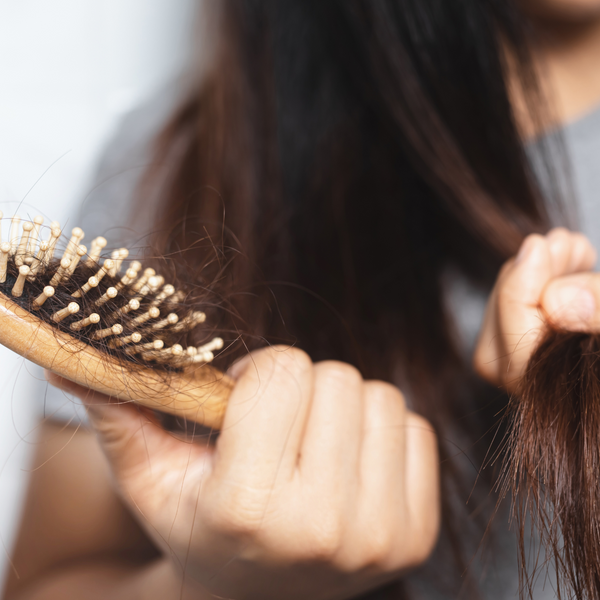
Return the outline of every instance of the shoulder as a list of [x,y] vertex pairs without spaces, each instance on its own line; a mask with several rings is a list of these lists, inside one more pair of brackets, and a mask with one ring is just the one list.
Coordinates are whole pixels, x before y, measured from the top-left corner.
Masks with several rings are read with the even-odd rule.
[[135,237],[144,231],[142,222],[138,231],[132,231],[131,221],[139,221],[140,214],[134,220],[131,213],[133,201],[142,178],[151,164],[154,141],[184,96],[184,85],[176,80],[133,109],[123,113],[112,135],[104,146],[95,170],[91,177],[77,215],[77,222],[86,232],[86,238],[101,234],[108,239],[111,246],[121,245],[137,241]]

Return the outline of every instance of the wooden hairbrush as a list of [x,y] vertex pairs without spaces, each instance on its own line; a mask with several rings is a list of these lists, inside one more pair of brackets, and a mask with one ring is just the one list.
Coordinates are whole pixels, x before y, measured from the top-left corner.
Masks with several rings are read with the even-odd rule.
[[16,216],[11,219],[9,241],[0,242],[0,343],[35,363],[81,385],[123,401],[129,401],[213,428],[221,427],[232,381],[210,365],[216,352],[223,348],[223,340],[216,336],[196,346],[188,341],[198,339],[199,327],[206,319],[205,313],[185,307],[185,293],[176,290],[151,268],[143,269],[140,262],[132,261],[121,271],[129,252],[123,248],[113,251],[110,258],[100,258],[107,241],[101,237],[92,240],[90,251],[81,243],[85,233],[79,228],[73,228],[61,258],[54,256],[62,233],[58,222],[51,223],[49,239],[42,241],[40,237],[43,221],[40,216],[29,222]]

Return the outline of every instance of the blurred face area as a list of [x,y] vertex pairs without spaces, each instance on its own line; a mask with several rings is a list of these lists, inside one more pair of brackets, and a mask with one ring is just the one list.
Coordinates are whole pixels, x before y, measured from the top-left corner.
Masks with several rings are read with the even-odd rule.
[[580,22],[600,17],[600,0],[518,0],[527,13],[534,17],[556,21],[563,21]]

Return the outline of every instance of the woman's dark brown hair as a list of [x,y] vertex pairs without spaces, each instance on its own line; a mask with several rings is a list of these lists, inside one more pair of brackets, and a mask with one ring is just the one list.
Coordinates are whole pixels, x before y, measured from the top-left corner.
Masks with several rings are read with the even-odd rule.
[[[558,598],[575,598],[579,600],[595,600],[600,598],[600,410],[600,335],[549,329],[531,358],[518,390],[509,403],[510,426],[507,440],[509,451],[502,479],[503,493],[512,495],[519,539],[519,558],[521,565],[521,589],[531,597],[536,578],[543,574],[547,561],[553,561],[557,576],[554,582]],[[538,540],[533,545],[527,542],[528,529],[538,532]]]
[[336,359],[356,365],[365,376],[399,384],[414,409],[431,420],[439,434],[443,471],[446,576],[437,575],[454,596],[467,579],[464,567],[472,552],[466,538],[481,539],[481,532],[466,534],[467,510],[479,514],[484,524],[496,501],[488,497],[492,475],[482,475],[484,493],[467,503],[473,479],[455,457],[465,451],[480,467],[490,431],[506,401],[497,391],[486,396],[474,390],[469,367],[458,344],[445,293],[446,275],[456,270],[486,289],[503,261],[514,254],[525,234],[546,229],[550,219],[519,135],[507,91],[507,56],[527,98],[538,101],[523,18],[508,0],[221,0],[215,60],[195,90],[182,104],[158,140],[156,157],[143,190],[160,185],[161,210],[156,224],[165,257],[177,252],[180,275],[203,287],[215,284],[227,301],[221,324],[228,340],[243,339],[242,350],[273,342],[294,342],[315,360]]

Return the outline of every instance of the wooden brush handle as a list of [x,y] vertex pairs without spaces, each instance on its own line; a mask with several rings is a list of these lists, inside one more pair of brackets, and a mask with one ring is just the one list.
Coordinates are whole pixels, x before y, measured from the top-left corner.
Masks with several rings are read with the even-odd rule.
[[126,402],[133,402],[198,423],[204,426],[217,429],[221,427],[229,395],[233,386],[232,380],[212,367],[208,366],[192,367],[182,373],[171,373],[131,364],[131,370],[123,363],[50,326],[0,293],[0,343],[36,364],[83,386]]

